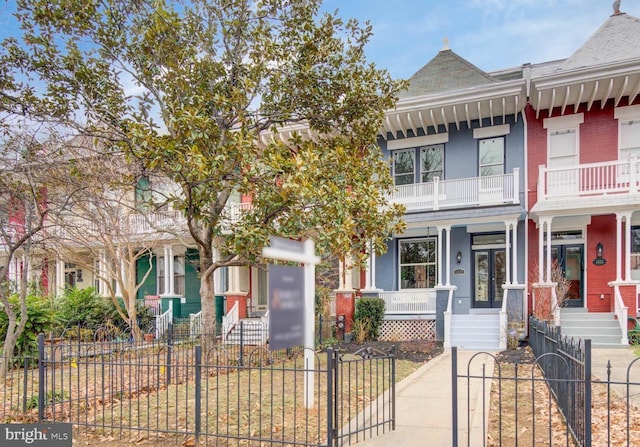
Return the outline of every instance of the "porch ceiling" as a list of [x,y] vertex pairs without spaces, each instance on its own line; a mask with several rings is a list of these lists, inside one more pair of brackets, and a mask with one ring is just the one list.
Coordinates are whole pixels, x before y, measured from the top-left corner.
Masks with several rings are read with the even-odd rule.
[[571,198],[548,200],[538,202],[531,208],[530,215],[536,222],[542,217],[554,217],[586,215],[599,215],[614,214],[617,212],[632,212],[638,210],[638,203],[640,203],[640,194],[622,194],[617,196],[613,195],[609,195],[600,197],[589,197],[589,200],[576,200],[576,198]]

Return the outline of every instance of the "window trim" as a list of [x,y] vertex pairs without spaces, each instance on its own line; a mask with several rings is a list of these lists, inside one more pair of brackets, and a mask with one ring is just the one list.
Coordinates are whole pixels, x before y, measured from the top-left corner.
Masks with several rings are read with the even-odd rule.
[[633,105],[631,106],[621,107],[614,109],[614,118],[618,120],[618,160],[625,160],[621,151],[631,149],[633,148],[622,147],[622,126],[627,123],[632,123],[640,120],[640,105]]
[[[432,289],[437,285],[438,265],[438,240],[437,236],[428,236],[430,237],[425,237],[402,239],[398,240],[397,253],[397,265],[398,291],[409,290],[419,290]],[[434,258],[434,262],[403,264],[402,261],[402,243],[428,242],[432,241],[435,245]],[[426,283],[424,288],[406,288],[402,287],[402,266],[419,266],[423,265],[427,268],[432,265],[435,269],[435,275],[433,285],[429,286],[429,281],[428,274],[425,279]]]
[[[498,136],[494,137],[483,138],[478,140],[478,150],[477,154],[478,156],[477,171],[478,177],[482,177],[482,166],[496,166],[499,164],[492,164],[482,165],[481,160],[480,151],[482,142],[488,140],[501,139],[503,143],[502,146],[502,164],[501,162],[502,169],[500,174],[491,174],[494,175],[504,175],[505,171],[506,153],[506,140],[505,136]],[[491,177],[489,176],[483,176],[486,177]]]
[[[395,187],[396,186],[402,186],[416,183],[416,148],[409,148],[396,151],[392,154],[392,161],[393,159],[392,168],[392,174]],[[396,158],[395,160],[396,155],[402,153],[406,153],[412,153],[413,161],[413,168],[411,172],[412,177],[412,181],[409,183],[398,184],[396,181],[397,176],[407,176],[411,173],[408,172],[399,174],[396,174]]]
[[414,148],[424,146],[434,145],[448,143],[449,139],[449,133],[447,132],[437,134],[393,140],[387,141],[387,149],[391,151]]
[[420,167],[419,171],[419,177],[420,183],[426,183],[431,182],[434,180],[424,181],[424,173],[430,173],[437,171],[423,171],[424,164],[422,154],[423,156],[423,149],[437,148],[441,148],[441,169],[438,170],[441,174],[437,176],[440,180],[444,180],[445,170],[445,146],[445,143],[436,144],[418,147],[419,157],[418,155]]

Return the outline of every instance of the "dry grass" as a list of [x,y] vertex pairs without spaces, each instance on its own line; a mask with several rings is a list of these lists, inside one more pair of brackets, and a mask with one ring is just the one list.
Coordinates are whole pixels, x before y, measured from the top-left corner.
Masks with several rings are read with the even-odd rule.
[[[81,445],[122,445],[128,443],[151,445],[189,445],[193,442],[185,433],[195,432],[196,390],[194,376],[193,359],[189,357],[192,347],[180,354],[176,348],[171,368],[172,382],[167,382],[166,352],[160,348],[150,348],[142,351],[122,353],[103,358],[70,359],[55,367],[47,368],[47,390],[55,390],[62,398],[47,403],[46,412],[47,419],[78,424],[73,437]],[[315,356],[315,384],[313,391],[315,404],[312,409],[305,406],[305,375],[303,354],[272,363],[265,351],[260,349],[245,358],[252,367],[238,367],[237,363],[216,351],[203,359],[201,374],[201,429],[204,434],[216,435],[208,440],[211,445],[260,445],[264,442],[284,440],[308,443],[321,443],[326,435],[327,417],[327,391],[326,354]],[[337,426],[343,425],[386,391],[390,382],[389,362],[382,359],[365,360],[345,354],[342,358],[345,365],[336,383],[341,394]],[[398,360],[396,364],[396,381],[401,380],[419,367],[420,363]],[[18,396],[13,405],[4,405],[3,420],[17,422],[14,415],[20,406]],[[37,408],[33,407],[23,416],[22,421],[33,421],[37,416]],[[31,387],[37,390],[37,373],[27,379]],[[251,443],[240,438],[251,438],[259,440]],[[16,393],[21,394],[16,387],[6,387]]]

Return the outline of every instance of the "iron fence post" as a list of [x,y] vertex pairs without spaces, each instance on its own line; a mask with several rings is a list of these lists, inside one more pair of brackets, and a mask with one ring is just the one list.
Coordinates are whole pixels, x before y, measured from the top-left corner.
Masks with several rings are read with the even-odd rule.
[[451,349],[452,363],[451,369],[452,391],[452,447],[458,447],[458,407],[457,409],[458,401],[457,378],[457,347],[453,346]]
[[201,381],[202,357],[202,347],[198,344],[195,348],[195,444],[199,446],[199,439],[201,431],[201,401],[202,385]]
[[171,372],[172,356],[172,352],[173,348],[171,343],[167,346],[166,373],[167,374],[166,379],[168,384],[171,384],[172,375]]
[[[24,370],[23,378],[23,413],[25,413],[26,415],[27,409],[27,400],[28,378],[28,361],[29,359],[25,357],[24,360],[23,372]],[[8,359],[4,360],[6,361],[8,365]]]
[[333,413],[334,405],[333,374],[334,366],[333,349],[328,347],[327,352],[327,446],[332,447],[334,443],[333,436]]
[[38,336],[38,376],[39,374],[38,383],[38,422],[41,423],[44,418],[45,390],[45,357],[44,334],[40,333]]
[[243,366],[244,348],[244,322],[240,320],[240,345],[239,362],[239,366]]
[[396,365],[395,346],[393,346],[391,354],[391,395],[390,393],[391,404],[392,430],[396,431],[396,398],[395,400],[396,392],[396,386],[395,388],[396,380]]
[[592,341],[586,338],[585,343],[585,409],[585,447],[591,447],[592,430],[591,426],[592,406],[592,392],[591,387],[592,383],[591,376],[592,367],[591,346]]

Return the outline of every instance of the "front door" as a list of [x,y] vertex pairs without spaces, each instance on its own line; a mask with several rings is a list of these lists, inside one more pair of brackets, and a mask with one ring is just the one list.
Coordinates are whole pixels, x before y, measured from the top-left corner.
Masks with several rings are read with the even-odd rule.
[[[583,245],[559,245],[551,248],[552,265],[558,265],[560,274],[566,278],[566,282],[560,293],[564,295],[563,307],[583,307],[584,303],[583,298],[583,290],[584,286],[583,275]],[[552,273],[552,280],[557,281],[554,277]]]
[[472,299],[474,308],[500,308],[502,304],[503,291],[501,286],[505,283],[506,263],[506,255],[504,249],[487,249],[473,251],[474,259],[474,294]]

